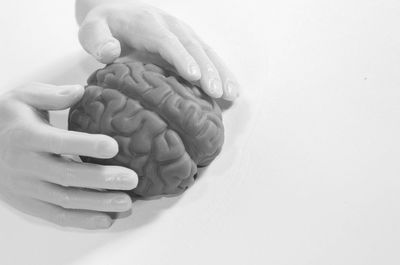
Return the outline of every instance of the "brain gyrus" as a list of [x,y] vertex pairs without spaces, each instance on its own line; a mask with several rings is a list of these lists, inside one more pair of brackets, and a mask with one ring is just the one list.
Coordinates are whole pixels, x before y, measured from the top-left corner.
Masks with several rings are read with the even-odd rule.
[[194,181],[197,175],[197,167],[207,166],[220,153],[224,139],[224,130],[220,108],[215,101],[201,91],[198,87],[187,82],[172,72],[167,71],[155,65],[136,62],[111,64],[93,73],[89,79],[82,99],[71,108],[68,121],[70,130],[96,134],[105,134],[111,136],[119,143],[119,153],[111,159],[99,159],[91,157],[81,157],[84,162],[94,163],[106,165],[116,165],[128,167],[135,171],[139,177],[138,186],[133,190],[134,194],[143,197],[147,197],[159,195],[178,194],[187,189]]

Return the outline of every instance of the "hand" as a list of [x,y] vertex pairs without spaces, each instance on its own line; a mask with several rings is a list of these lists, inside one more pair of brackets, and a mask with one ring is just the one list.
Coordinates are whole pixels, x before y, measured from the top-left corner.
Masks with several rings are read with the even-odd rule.
[[214,51],[198,37],[190,27],[178,19],[152,6],[130,0],[115,0],[111,1],[103,0],[77,0],[76,5],[77,19],[80,24],[79,39],[84,49],[102,63],[110,63],[116,60],[122,54],[147,52],[151,54],[157,54],[170,64],[175,67],[179,74],[190,82],[200,80],[201,87],[207,94],[215,98],[222,97],[227,100],[234,100],[238,95],[238,83],[233,75]]
[[63,130],[53,127],[48,122],[48,110],[59,110],[68,108],[82,97],[84,91],[81,86],[55,86],[35,83],[12,91],[0,97],[0,193],[4,200],[20,210],[63,226],[69,226],[90,229],[107,228],[112,224],[112,220],[108,212],[119,212],[128,211],[131,207],[132,201],[128,195],[120,191],[110,190],[129,190],[135,188],[138,182],[137,175],[131,170],[123,167],[113,166],[103,166],[78,162],[65,158],[61,154],[81,155],[102,158],[110,158],[116,155],[118,151],[118,144],[111,136],[90,134]]

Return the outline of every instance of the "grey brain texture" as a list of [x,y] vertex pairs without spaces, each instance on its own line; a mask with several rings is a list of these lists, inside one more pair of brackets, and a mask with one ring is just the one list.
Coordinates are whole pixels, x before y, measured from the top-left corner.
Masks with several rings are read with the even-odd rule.
[[83,98],[71,108],[68,121],[70,130],[85,132],[95,134],[105,134],[111,136],[119,143],[119,153],[111,159],[100,159],[89,157],[81,157],[84,162],[108,165],[121,165],[132,169],[139,175],[139,185],[132,191],[135,195],[146,197],[181,193],[192,185],[197,175],[197,167],[207,166],[220,152],[224,139],[224,130],[222,121],[221,110],[214,100],[205,94],[197,87],[187,82],[180,77],[155,65],[136,62],[110,64],[92,74],[88,81]]

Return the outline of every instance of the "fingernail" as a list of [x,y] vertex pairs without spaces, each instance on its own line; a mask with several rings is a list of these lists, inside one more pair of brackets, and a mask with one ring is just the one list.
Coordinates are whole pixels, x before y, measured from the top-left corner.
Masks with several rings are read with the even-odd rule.
[[110,206],[114,208],[118,208],[120,210],[124,210],[122,211],[128,210],[131,206],[131,200],[126,196],[120,196],[113,198],[110,202]]
[[217,98],[221,97],[223,93],[222,88],[221,81],[218,79],[216,78],[212,78],[209,84],[209,92],[211,96]]
[[228,81],[226,85],[226,99],[231,100],[233,100],[237,98],[238,96],[238,86],[234,83],[230,81]]
[[116,185],[120,189],[126,190],[130,190],[136,188],[138,181],[137,175],[133,173],[122,173],[122,174],[115,176],[112,181],[114,181]]
[[61,89],[62,90],[58,91],[58,95],[63,96],[71,95],[76,93],[83,88],[81,87],[83,86],[77,85],[73,85],[75,86],[66,86],[68,87]]
[[98,229],[99,228],[109,228],[112,224],[112,219],[106,216],[96,216],[92,218],[92,220]]
[[128,200],[126,196],[118,196],[116,197],[111,200],[111,204],[116,205],[125,205],[129,204],[130,200]]
[[98,51],[96,55],[97,59],[99,59],[104,62],[109,63],[111,62],[119,56],[120,52],[120,48],[118,44],[116,42],[112,41],[109,41],[106,43],[98,49]]
[[105,157],[109,157],[110,158],[114,156],[118,153],[118,146],[113,144],[108,141],[102,141],[104,142],[100,142],[97,147],[97,150],[99,154]]
[[191,65],[190,63],[188,70],[189,68],[189,74],[199,79],[201,77],[200,72],[200,70],[197,64],[192,63]]

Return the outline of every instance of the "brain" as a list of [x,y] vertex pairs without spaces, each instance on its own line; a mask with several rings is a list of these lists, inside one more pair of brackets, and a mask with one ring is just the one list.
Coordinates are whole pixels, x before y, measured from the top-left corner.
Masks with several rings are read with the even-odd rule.
[[139,184],[132,192],[138,196],[146,197],[159,195],[178,194],[187,189],[194,181],[197,175],[197,168],[208,165],[220,152],[224,139],[224,130],[222,122],[221,110],[215,102],[197,87],[187,82],[175,74],[152,64],[144,64],[140,62],[113,63],[93,73],[89,79],[82,99],[71,108],[68,121],[70,130],[96,134],[100,133],[112,136],[119,144],[119,153],[111,159],[101,159],[90,157],[81,157],[84,162],[94,163],[106,165],[116,165],[128,167],[135,171],[139,177]]

